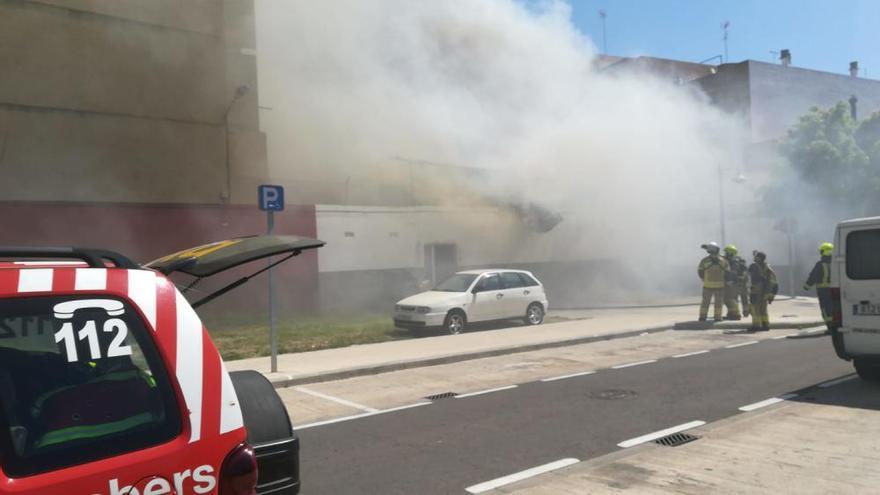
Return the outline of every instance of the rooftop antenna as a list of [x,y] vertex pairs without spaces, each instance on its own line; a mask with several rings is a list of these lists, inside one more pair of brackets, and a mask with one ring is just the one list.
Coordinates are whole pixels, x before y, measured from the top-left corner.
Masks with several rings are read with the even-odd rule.
[[723,33],[724,55],[724,62],[729,63],[728,46],[728,29],[730,25],[730,21],[724,21],[721,26]]
[[771,53],[771,60],[774,64],[779,58],[779,51],[771,50],[769,50],[769,53]]
[[602,23],[603,50],[603,54],[607,55],[608,51],[607,50],[607,46],[606,23],[607,13],[604,9],[600,9],[598,13]]

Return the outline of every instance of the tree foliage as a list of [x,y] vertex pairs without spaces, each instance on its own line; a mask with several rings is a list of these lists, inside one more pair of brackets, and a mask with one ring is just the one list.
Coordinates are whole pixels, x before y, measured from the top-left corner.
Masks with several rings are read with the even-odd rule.
[[849,105],[844,101],[828,109],[813,108],[795,124],[782,144],[782,151],[796,179],[806,187],[803,193],[814,197],[800,198],[804,201],[817,200],[841,212],[855,216],[880,214],[880,113],[876,113],[858,123],[851,117]]

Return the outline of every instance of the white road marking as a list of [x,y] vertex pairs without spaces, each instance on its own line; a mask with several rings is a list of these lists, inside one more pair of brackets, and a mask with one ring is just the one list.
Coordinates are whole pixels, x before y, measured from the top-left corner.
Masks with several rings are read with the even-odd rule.
[[840,384],[857,378],[857,375],[848,376],[832,380],[818,385],[818,387],[822,388],[826,388]]
[[619,447],[628,448],[658,439],[671,434],[680,432],[707,424],[705,421],[698,420],[651,433],[638,437],[627,440],[617,444]]
[[658,360],[644,360],[646,361],[642,361],[613,366],[612,369],[621,369],[640,365],[653,363],[657,361]]
[[516,385],[511,385],[507,386],[490,389],[458,395],[455,397],[459,399],[476,396],[490,393],[515,388],[518,386]]
[[294,430],[300,430],[336,423],[384,414],[417,407],[424,406],[432,404],[432,402],[421,402],[419,403],[411,404],[388,409],[337,418],[317,422],[294,426]]
[[671,356],[674,358],[680,358],[693,356],[708,353],[711,351],[707,350],[699,350],[701,351],[697,351]]
[[535,467],[506,476],[475,485],[466,488],[467,492],[473,494],[480,494],[510,484],[572,465],[580,462],[580,460],[575,458],[564,458],[550,463]]
[[582,376],[590,375],[595,373],[595,371],[586,371],[564,375],[547,378],[539,380],[542,382],[550,382],[570,378]]
[[796,335],[797,334],[786,334],[788,335],[784,335],[773,337],[772,336],[771,340],[779,340],[788,338],[788,337]]
[[779,397],[775,397],[751,404],[737,408],[741,411],[746,412],[752,411],[775,404],[793,398],[797,396],[797,394],[792,393],[790,394],[786,394]]
[[379,411],[378,409],[359,404],[345,399],[329,395],[303,387],[299,386],[294,388],[294,390],[340,404],[367,412],[375,412]]
[[754,340],[753,341],[749,341],[741,343],[725,346],[726,349],[729,349],[741,347],[756,344],[760,341]]

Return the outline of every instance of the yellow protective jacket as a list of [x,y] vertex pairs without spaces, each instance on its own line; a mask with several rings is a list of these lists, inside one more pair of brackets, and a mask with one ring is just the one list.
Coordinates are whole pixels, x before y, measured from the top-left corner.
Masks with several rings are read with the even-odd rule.
[[768,264],[755,262],[749,268],[749,273],[751,281],[750,294],[762,295],[766,296],[770,295],[775,296],[778,292],[778,283],[776,274]]
[[823,256],[820,261],[816,263],[809,276],[803,288],[806,290],[815,285],[816,289],[826,289],[831,287],[831,256]]
[[725,284],[726,273],[730,270],[729,263],[725,259],[718,255],[710,255],[702,259],[698,267],[698,274],[703,283],[703,287],[714,289],[724,288]]

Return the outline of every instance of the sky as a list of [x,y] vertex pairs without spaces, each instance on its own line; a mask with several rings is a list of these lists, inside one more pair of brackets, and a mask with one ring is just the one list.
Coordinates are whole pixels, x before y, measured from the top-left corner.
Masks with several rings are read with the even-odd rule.
[[721,24],[730,21],[728,41],[729,61],[736,62],[749,59],[767,62],[778,59],[778,50],[786,48],[792,52],[792,66],[848,74],[849,61],[857,60],[871,79],[880,79],[880,3],[876,0],[570,0],[573,23],[594,41],[598,50],[602,51],[602,24],[598,13],[601,8],[606,12],[608,54],[628,56],[644,55],[698,62],[724,53]]

